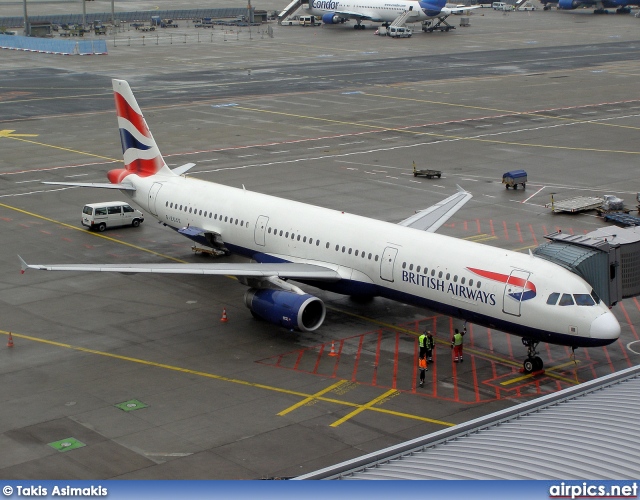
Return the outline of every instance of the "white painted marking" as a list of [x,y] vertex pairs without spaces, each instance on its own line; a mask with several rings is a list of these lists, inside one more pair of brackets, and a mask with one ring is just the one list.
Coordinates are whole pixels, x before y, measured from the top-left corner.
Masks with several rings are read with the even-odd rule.
[[522,201],[523,204],[526,203],[532,198],[542,191],[547,186],[542,186],[541,188],[529,197]]
[[237,156],[237,158],[241,158],[257,156],[257,154],[249,154],[247,155],[241,155]]
[[40,179],[37,179],[33,180],[17,181],[14,183],[19,184],[26,183],[39,182],[42,180]]
[[465,181],[478,182],[478,179],[465,178],[461,178],[461,180]]
[[520,121],[518,120],[513,121],[503,122],[504,125],[513,124],[519,123]]
[[[640,352],[635,350],[631,347],[633,344],[637,344],[640,343],[640,340],[635,340],[637,341],[633,341],[627,344],[627,349],[636,354],[640,354]],[[637,347],[640,348],[640,345]]]
[[291,151],[288,150],[284,150],[280,151],[276,151],[270,152],[270,154],[274,154],[287,153]]
[[81,173],[83,174],[66,175],[65,178],[73,178],[78,177],[90,175],[87,173]]

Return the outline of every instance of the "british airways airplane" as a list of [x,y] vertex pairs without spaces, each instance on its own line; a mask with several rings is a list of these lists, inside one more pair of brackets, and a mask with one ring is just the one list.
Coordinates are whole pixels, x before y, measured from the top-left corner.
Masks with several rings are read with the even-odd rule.
[[471,198],[471,194],[459,188],[457,193],[397,224],[381,221],[183,176],[194,164],[168,169],[127,82],[113,79],[113,86],[125,167],[108,172],[109,183],[47,183],[119,190],[160,222],[197,243],[252,259],[248,263],[158,264],[78,264],[30,265],[20,258],[22,268],[53,271],[104,271],[126,273],[170,273],[212,275],[232,275],[249,288],[244,299],[253,316],[290,329],[313,333],[325,320],[325,304],[318,298],[305,292],[291,280],[342,294],[386,298],[426,308],[494,329],[520,336],[529,353],[523,365],[526,372],[541,370],[543,364],[535,349],[540,342],[576,347],[607,346],[621,335],[618,320],[583,279],[560,266],[537,257],[437,234],[436,230]]
[[363,20],[389,24],[403,14],[407,13],[406,23],[419,22],[438,18],[442,23],[451,14],[458,13],[478,7],[458,7],[452,8],[446,7],[446,0],[309,0],[309,6],[304,13],[320,17],[325,24],[335,24],[344,23],[348,20],[353,18],[356,22],[354,29],[364,29]]

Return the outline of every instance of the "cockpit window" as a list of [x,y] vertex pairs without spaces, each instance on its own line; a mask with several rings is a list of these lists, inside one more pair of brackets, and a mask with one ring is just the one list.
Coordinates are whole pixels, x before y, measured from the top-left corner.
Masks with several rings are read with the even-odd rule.
[[547,304],[551,305],[555,305],[557,302],[560,295],[559,293],[555,293],[555,292],[550,294],[547,300]]
[[600,304],[601,299],[599,297],[594,290],[591,291],[591,296],[594,300],[596,304]]
[[574,298],[577,305],[580,306],[592,306],[596,304],[591,296],[592,295],[587,294],[574,294]]
[[564,293],[561,298],[559,304],[561,306],[567,306],[574,305],[574,303],[572,295]]

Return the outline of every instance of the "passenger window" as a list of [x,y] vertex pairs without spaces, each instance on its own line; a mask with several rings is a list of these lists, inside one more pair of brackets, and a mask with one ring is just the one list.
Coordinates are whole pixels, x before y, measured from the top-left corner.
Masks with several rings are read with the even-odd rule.
[[280,229],[279,236],[282,236],[283,235],[283,231],[281,230]]
[[199,211],[198,215],[201,216],[202,216],[202,210],[199,210]]
[[550,294],[547,300],[547,304],[550,305],[555,305],[557,302],[560,295],[560,294],[555,292]]
[[121,214],[121,207],[119,206],[111,206],[113,207],[108,207],[108,214]]
[[349,248],[348,253],[350,256],[352,252],[352,248]]
[[355,256],[357,257],[359,255],[359,251],[357,250],[355,250]]
[[481,283],[479,280],[476,285],[478,289],[479,287],[480,289]]
[[207,211],[204,211],[204,214],[203,214],[206,219],[207,216]]
[[458,278],[457,274],[456,276],[455,274],[453,280],[455,282],[457,282]]
[[123,212],[127,213],[131,213],[134,212],[134,209],[128,205],[123,205]]
[[470,287],[473,286],[473,279],[470,279],[469,281],[469,285]]
[[299,234],[297,237],[297,241],[300,241],[300,237],[301,238]]
[[463,276],[461,279],[461,284],[464,285],[466,280],[465,276],[464,278]]
[[100,215],[103,216],[107,215],[107,209],[105,208],[96,208],[95,211],[95,215],[98,216]]
[[295,234],[293,233],[291,233],[291,239],[294,240],[295,240]]
[[227,222],[228,220],[228,216],[225,216],[224,222]]
[[375,255],[375,261],[377,262],[379,258],[379,256],[377,255]]
[[591,306],[595,305],[595,303],[592,297],[588,294],[573,294],[575,301],[578,306]]
[[574,305],[574,303],[573,298],[571,294],[563,293],[559,303],[560,306],[567,306]]
[[406,267],[406,262],[403,262],[402,265],[402,269],[405,269]]
[[417,266],[416,271],[416,273],[420,273],[421,266]]
[[307,239],[306,235],[304,238],[303,236],[303,243],[306,243]]
[[410,264],[409,269],[411,272],[413,269],[413,264]]
[[335,250],[338,251],[339,249],[339,245],[336,245]]
[[447,273],[445,277],[446,280],[448,281],[450,278],[450,273]]
[[268,229],[268,233],[271,234],[272,230],[273,229],[269,227]]
[[442,278],[443,273],[441,270],[438,275],[438,278]]
[[346,248],[344,245],[342,248],[342,253],[344,253],[346,249]]
[[370,252],[368,255],[368,259],[371,260],[372,256],[372,255]]

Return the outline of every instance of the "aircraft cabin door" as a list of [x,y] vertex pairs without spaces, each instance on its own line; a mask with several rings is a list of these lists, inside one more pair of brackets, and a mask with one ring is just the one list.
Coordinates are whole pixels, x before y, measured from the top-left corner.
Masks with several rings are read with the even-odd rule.
[[394,282],[393,273],[395,260],[397,255],[398,249],[393,247],[386,247],[383,253],[381,261],[380,276],[384,281]]
[[266,216],[262,215],[257,218],[254,234],[255,243],[261,246],[265,246],[265,234],[267,225],[269,218]]
[[517,270],[513,270],[510,274],[505,285],[503,300],[503,312],[510,315],[519,316],[521,315],[521,304],[527,285],[530,273],[526,271]]
[[157,216],[156,203],[157,195],[162,186],[162,183],[154,183],[151,188],[149,192],[148,201],[148,208],[152,215]]

